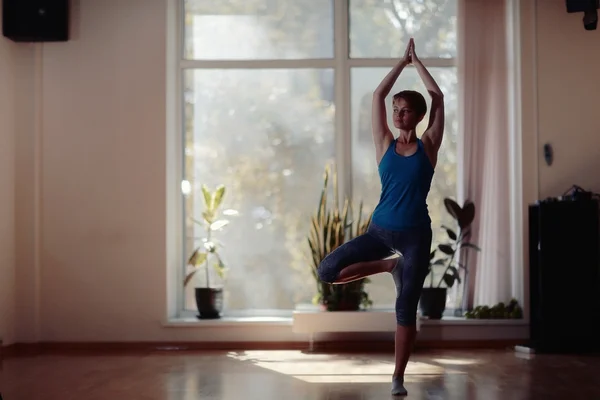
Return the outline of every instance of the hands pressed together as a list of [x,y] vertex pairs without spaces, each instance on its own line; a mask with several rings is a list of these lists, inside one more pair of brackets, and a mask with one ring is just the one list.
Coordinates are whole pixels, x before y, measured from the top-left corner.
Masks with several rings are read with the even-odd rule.
[[402,59],[402,63],[405,65],[415,64],[415,63],[419,62],[419,60],[415,52],[414,38],[410,38],[409,42],[405,51],[405,53]]

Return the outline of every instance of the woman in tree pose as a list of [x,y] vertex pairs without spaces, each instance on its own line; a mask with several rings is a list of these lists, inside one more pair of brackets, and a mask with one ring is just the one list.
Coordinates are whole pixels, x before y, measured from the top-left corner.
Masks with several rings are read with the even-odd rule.
[[[372,131],[375,148],[375,154],[382,186],[379,202],[373,213],[372,220],[367,232],[342,245],[323,259],[318,269],[319,276],[322,281],[334,284],[343,284],[378,273],[391,273],[396,287],[396,299],[395,368],[392,379],[392,395],[408,395],[404,385],[404,374],[416,336],[416,321],[417,307],[428,268],[432,234],[431,224],[427,204],[427,199],[443,135],[445,122],[443,94],[435,81],[416,55],[413,39],[410,39],[403,57],[374,90],[372,108]],[[385,100],[403,69],[410,64],[415,67],[431,97],[431,108],[428,126],[420,139],[416,135],[416,128],[427,112],[427,102],[418,91],[404,90],[394,95],[392,105],[394,126],[400,131],[396,139],[388,127]],[[395,254],[401,255],[396,258],[388,258]]]

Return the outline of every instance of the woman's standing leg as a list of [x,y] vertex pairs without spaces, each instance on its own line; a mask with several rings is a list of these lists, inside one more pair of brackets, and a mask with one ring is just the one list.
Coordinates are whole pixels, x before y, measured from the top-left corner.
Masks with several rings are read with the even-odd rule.
[[416,329],[417,307],[428,270],[429,258],[432,236],[431,228],[427,227],[414,232],[399,233],[398,244],[403,256],[402,270],[393,277],[401,282],[396,282],[397,289],[396,308],[396,318],[397,322],[395,338],[395,369],[393,375],[392,395],[406,395],[407,391],[404,387],[404,374],[416,337]]

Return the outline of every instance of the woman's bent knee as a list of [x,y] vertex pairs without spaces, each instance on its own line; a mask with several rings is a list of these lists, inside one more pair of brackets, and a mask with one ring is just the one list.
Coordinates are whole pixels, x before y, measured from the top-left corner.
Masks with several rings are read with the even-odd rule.
[[323,282],[332,284],[337,280],[339,273],[338,264],[336,260],[331,257],[326,256],[319,265],[317,269],[317,274],[319,279]]

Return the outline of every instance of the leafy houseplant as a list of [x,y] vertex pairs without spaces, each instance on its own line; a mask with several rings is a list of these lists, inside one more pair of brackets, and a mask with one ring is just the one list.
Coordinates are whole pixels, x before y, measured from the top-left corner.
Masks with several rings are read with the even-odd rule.
[[502,301],[493,306],[489,306],[481,305],[470,311],[466,312],[465,317],[468,319],[523,319],[523,311],[517,300],[513,298],[506,306]]
[[[364,289],[365,284],[369,283],[369,279],[365,278],[344,284],[329,284],[321,281],[318,276],[317,270],[320,263],[327,255],[349,240],[366,232],[370,222],[371,216],[363,220],[362,211],[362,201],[355,221],[352,216],[352,205],[349,199],[345,199],[342,207],[340,209],[337,182],[337,172],[326,165],[324,179],[318,207],[311,219],[311,227],[307,239],[311,253],[311,271],[317,285],[317,293],[313,299],[313,303],[320,304],[322,308],[328,311],[354,311],[359,309],[361,305],[366,308],[372,304],[367,293]],[[334,200],[332,205],[327,205],[330,175],[332,175]]]
[[[210,264],[221,279],[225,278],[226,267],[218,251],[219,243],[214,240],[213,233],[222,229],[229,224],[229,220],[223,219],[219,219],[220,214],[219,209],[222,203],[225,192],[225,188],[222,184],[216,188],[212,193],[205,184],[201,186],[205,206],[205,210],[202,214],[203,220],[201,221],[191,218],[195,223],[205,228],[206,232],[206,237],[202,239],[202,245],[195,248],[188,260],[188,271],[184,280],[184,286],[187,286],[196,273],[200,268],[204,269],[206,282],[205,287],[195,287],[195,297],[200,319],[213,319],[220,318],[223,306],[223,288],[220,286],[215,287],[211,286],[210,275]],[[235,212],[230,211],[229,214],[235,214]]]
[[[468,241],[470,234],[470,228],[475,216],[475,204],[468,200],[461,206],[450,198],[444,198],[444,205],[449,213],[458,224],[458,233],[446,226],[442,226],[448,237],[448,242],[440,244],[430,253],[429,276],[429,287],[424,287],[420,301],[420,308],[423,315],[433,319],[441,319],[446,306],[447,289],[452,288],[456,282],[461,283],[460,270],[461,268],[467,277],[467,266],[456,258],[462,249],[469,249],[480,250],[478,246]],[[434,269],[440,266],[444,268],[439,280],[435,279]],[[441,256],[435,259],[436,254],[439,250]]]

